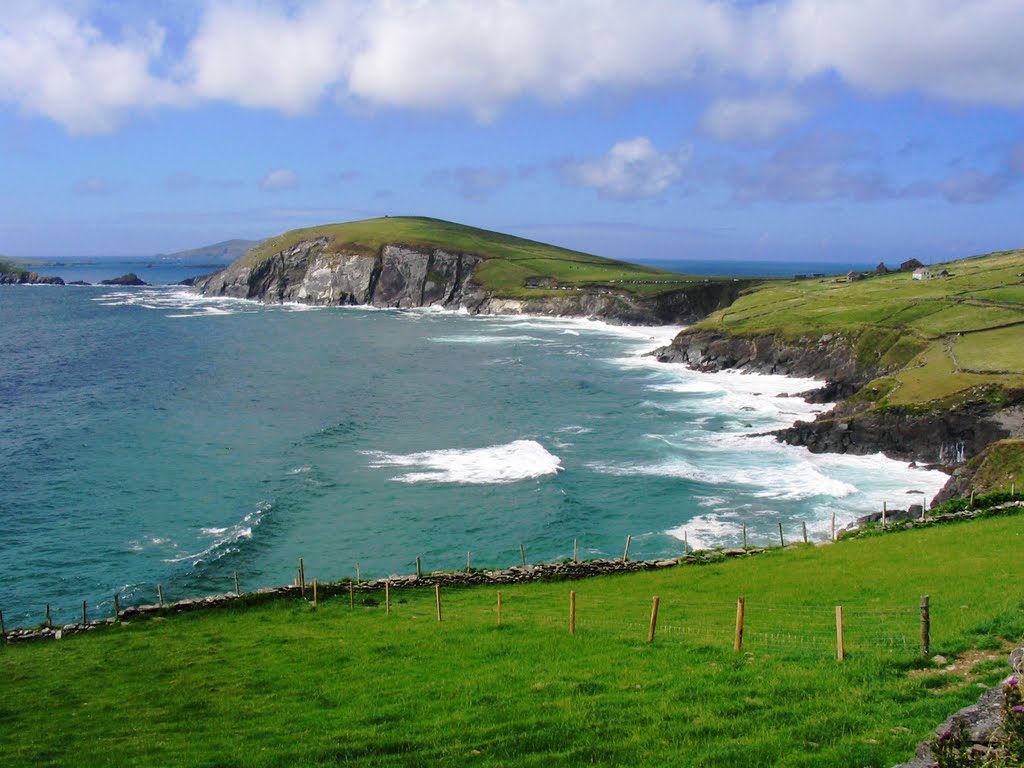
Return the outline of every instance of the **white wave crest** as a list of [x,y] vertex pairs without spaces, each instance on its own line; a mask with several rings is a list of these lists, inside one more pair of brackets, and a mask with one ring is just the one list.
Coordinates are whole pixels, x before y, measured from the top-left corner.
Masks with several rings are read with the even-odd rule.
[[471,484],[503,484],[555,474],[562,469],[559,457],[550,453],[538,442],[531,440],[517,440],[507,444],[469,450],[449,449],[401,455],[378,452],[363,452],[372,458],[370,466],[374,468],[398,467],[417,468],[424,471],[407,472],[393,479],[407,483],[427,482]]
[[253,529],[259,525],[264,515],[271,509],[272,505],[267,501],[258,506],[256,510],[245,515],[239,523],[227,528],[209,527],[200,529],[200,538],[211,538],[215,539],[207,547],[198,552],[164,560],[168,563],[190,562],[193,567],[204,561],[211,561],[216,560],[233,550],[232,545],[244,539],[251,539],[253,535]]
[[436,343],[461,344],[500,344],[513,342],[518,343],[545,343],[543,339],[536,337],[524,335],[496,335],[472,334],[470,335],[460,335],[437,337],[431,337],[427,340]]

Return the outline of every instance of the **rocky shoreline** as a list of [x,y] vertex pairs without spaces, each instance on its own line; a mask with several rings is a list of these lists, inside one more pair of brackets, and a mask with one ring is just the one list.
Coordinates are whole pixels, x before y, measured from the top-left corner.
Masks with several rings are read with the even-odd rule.
[[661,362],[680,363],[696,370],[711,372],[734,369],[751,372],[823,379],[822,389],[804,393],[809,402],[840,402],[811,422],[796,421],[792,426],[771,433],[780,441],[818,453],[883,454],[897,460],[920,463],[955,475],[933,501],[933,506],[971,486],[964,465],[994,441],[1024,435],[1024,391],[1012,391],[998,404],[982,398],[949,408],[892,407],[874,410],[869,403],[846,400],[869,382],[891,371],[859,360],[851,340],[835,333],[789,342],[768,334],[742,338],[718,330],[683,331],[671,344],[651,352]]

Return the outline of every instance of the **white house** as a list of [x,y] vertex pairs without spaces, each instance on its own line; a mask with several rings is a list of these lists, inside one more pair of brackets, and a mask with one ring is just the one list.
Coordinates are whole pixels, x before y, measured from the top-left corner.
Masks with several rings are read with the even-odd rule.
[[912,278],[916,280],[927,280],[932,278],[932,274],[931,270],[927,267],[921,267],[914,270],[912,274]]

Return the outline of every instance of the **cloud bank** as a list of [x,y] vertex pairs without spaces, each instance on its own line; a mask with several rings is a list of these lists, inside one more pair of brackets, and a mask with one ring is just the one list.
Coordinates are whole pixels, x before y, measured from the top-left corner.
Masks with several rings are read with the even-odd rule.
[[[1017,39],[1024,26],[1024,5],[1017,0],[828,0],[791,0],[766,4],[697,0],[525,0],[488,4],[467,0],[376,0],[238,3],[231,0],[214,0],[195,6],[195,22],[182,29],[157,15],[140,21],[138,11],[117,23],[115,6],[95,0],[11,0],[0,20],[0,101],[15,105],[22,113],[49,118],[75,134],[111,131],[128,115],[156,108],[185,108],[212,101],[299,115],[329,100],[372,108],[464,111],[483,121],[496,119],[514,101],[527,99],[557,106],[601,91],[646,88],[712,88],[723,78],[741,81],[753,97],[713,102],[701,124],[709,134],[723,140],[759,140],[802,118],[807,110],[782,93],[826,76],[867,95],[914,93],[959,106],[1024,107],[1024,48]],[[739,129],[760,122],[760,133]]]

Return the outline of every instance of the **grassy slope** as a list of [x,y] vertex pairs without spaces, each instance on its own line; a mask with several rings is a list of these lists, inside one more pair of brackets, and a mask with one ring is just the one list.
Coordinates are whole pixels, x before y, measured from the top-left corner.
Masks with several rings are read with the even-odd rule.
[[944,265],[954,277],[917,282],[907,273],[887,275],[847,284],[842,278],[778,282],[755,288],[729,308],[710,317],[700,327],[719,327],[740,335],[776,333],[790,340],[836,332],[857,339],[857,354],[901,368],[896,374],[868,385],[863,396],[887,405],[910,405],[972,397],[979,387],[1024,388],[1024,276],[1024,251],[1017,250],[968,259]]
[[19,273],[26,272],[27,270],[16,265],[6,257],[0,257],[0,272],[7,273]]
[[242,257],[254,246],[260,241],[233,239],[213,244],[167,254],[156,254],[154,258],[205,261],[233,261]]
[[[375,254],[386,244],[404,244],[479,255],[489,259],[477,270],[476,279],[485,286],[505,296],[523,297],[559,294],[555,291],[524,287],[528,280],[549,280],[558,285],[577,286],[609,286],[639,294],[653,294],[679,287],[679,283],[694,282],[693,278],[648,267],[617,261],[503,234],[435,219],[415,217],[388,217],[294,230],[264,241],[250,251],[242,260],[243,266],[256,264],[282,250],[304,241],[324,237],[333,239],[332,248],[335,252]],[[621,279],[651,281],[644,285],[620,284]],[[672,281],[669,285],[652,283],[663,280]]]
[[1009,489],[1024,490],[1024,440],[1016,439],[1008,439],[994,442],[981,454],[973,460],[972,464],[977,464],[977,470],[972,479],[972,487],[980,494]]
[[[582,764],[712,766],[888,766],[911,755],[915,744],[951,712],[977,698],[980,689],[955,675],[916,675],[919,594],[932,596],[932,652],[952,656],[967,648],[995,648],[1024,634],[1024,606],[1018,580],[1022,517],[1003,517],[716,564],[580,582],[530,585],[504,589],[504,627],[495,628],[494,589],[448,590],[444,596],[445,622],[436,623],[432,590],[395,592],[391,617],[378,605],[349,608],[347,598],[327,600],[315,611],[298,600],[181,615],[52,643],[0,648],[0,762],[10,765],[147,765],[232,766],[355,765],[548,766]],[[738,594],[747,596],[745,654],[732,653],[734,604]],[[834,605],[845,607],[848,657],[841,665],[834,660]],[[578,592],[578,635],[568,636],[565,617],[570,587]],[[645,643],[651,595],[661,596],[658,638]],[[983,668],[989,685],[1006,672],[1004,661],[991,661]]]

